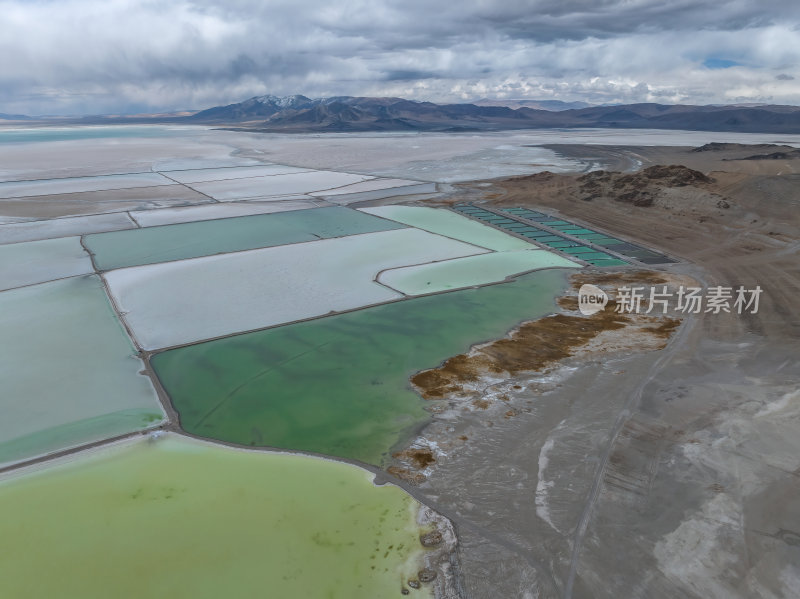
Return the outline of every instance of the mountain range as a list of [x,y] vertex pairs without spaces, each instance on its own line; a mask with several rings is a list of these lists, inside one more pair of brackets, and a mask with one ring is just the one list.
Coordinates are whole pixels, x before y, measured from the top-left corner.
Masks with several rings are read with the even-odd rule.
[[[441,131],[446,132],[549,128],[627,128],[776,133],[800,133],[800,107],[783,105],[669,105],[652,103],[594,106],[556,101],[514,100],[505,101],[481,100],[474,104],[441,104],[390,97],[365,97],[343,96],[313,99],[300,95],[282,97],[266,95],[224,106],[218,106],[190,114],[86,117],[75,119],[47,119],[48,123],[98,124],[103,123],[152,123],[203,124],[256,131],[286,132]],[[13,114],[15,120],[30,118]]]
[[648,103],[564,109],[560,104],[548,110],[523,105],[516,108],[501,105],[473,104],[439,104],[395,98],[355,97],[347,96],[313,99],[300,95],[281,97],[267,95],[251,98],[243,102],[204,110],[186,118],[189,122],[237,126],[266,131],[302,132],[311,131],[439,130],[452,131],[511,129],[597,127],[618,128],[673,129],[715,131],[800,133],[800,107],[776,105],[743,106],[731,105],[668,105]]

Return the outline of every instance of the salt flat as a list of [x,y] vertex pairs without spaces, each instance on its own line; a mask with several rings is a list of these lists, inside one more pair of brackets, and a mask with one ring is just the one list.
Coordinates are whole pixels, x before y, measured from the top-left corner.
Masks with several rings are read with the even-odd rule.
[[499,282],[513,275],[542,268],[581,268],[581,265],[546,250],[527,249],[507,252],[496,252],[426,264],[398,268],[383,271],[378,278],[378,282],[407,295],[418,295]]
[[154,388],[149,378],[141,373],[144,366],[112,309],[98,275],[76,277],[0,292],[0,360],[2,366],[3,390],[0,396],[0,463],[17,461],[152,426],[164,417]]
[[105,275],[112,294],[141,347],[148,349],[162,348],[280,324],[397,299],[402,296],[373,281],[378,272],[384,269],[482,253],[484,249],[415,229],[400,229],[159,264],[115,270]]
[[0,291],[13,288],[40,283],[66,277],[92,273],[93,269],[90,257],[81,245],[79,237],[66,237],[66,238],[0,245]]

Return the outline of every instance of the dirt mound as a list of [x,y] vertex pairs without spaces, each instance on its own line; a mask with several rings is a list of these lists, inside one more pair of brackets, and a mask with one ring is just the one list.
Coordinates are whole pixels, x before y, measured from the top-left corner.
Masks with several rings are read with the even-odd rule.
[[682,165],[656,165],[644,169],[640,174],[644,177],[650,180],[657,181],[663,185],[670,187],[680,187],[688,185],[695,185],[699,183],[710,183],[714,180],[700,172]]
[[625,174],[600,170],[588,173],[577,178],[581,199],[587,201],[607,197],[623,203],[628,203],[638,207],[652,206],[662,188],[682,187],[710,183],[712,179],[700,172],[681,165],[655,165],[636,173]]
[[790,150],[780,151],[767,154],[752,155],[741,159],[742,160],[787,160],[800,159],[800,149],[792,149]]
[[782,148],[788,147],[774,144],[751,144],[729,143],[712,142],[699,147],[694,148],[690,151],[695,153],[704,152],[716,152],[736,150],[744,150]]

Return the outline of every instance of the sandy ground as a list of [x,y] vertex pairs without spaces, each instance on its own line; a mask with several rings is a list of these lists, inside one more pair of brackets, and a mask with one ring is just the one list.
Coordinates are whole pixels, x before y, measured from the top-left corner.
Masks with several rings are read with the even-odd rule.
[[[800,447],[800,308],[796,299],[800,293],[798,161],[741,161],[738,151],[691,152],[689,148],[551,147],[571,157],[590,158],[624,170],[654,164],[681,164],[702,171],[714,181],[675,187],[645,183],[653,204],[641,207],[616,200],[609,187],[588,201],[579,175],[531,176],[463,186],[449,200],[482,200],[497,206],[528,206],[541,208],[679,256],[684,262],[660,269],[671,276],[689,277],[703,284],[763,288],[758,315],[700,314],[687,316],[665,349],[636,347],[632,332],[612,340],[598,336],[591,347],[545,371],[484,376],[487,408],[453,409],[460,394],[452,393],[434,422],[414,444],[432,456],[419,462],[417,495],[452,515],[460,538],[460,563],[465,597],[696,598],[797,597],[800,586]],[[404,454],[396,467],[413,466]],[[494,407],[500,394],[506,396],[500,409]]]

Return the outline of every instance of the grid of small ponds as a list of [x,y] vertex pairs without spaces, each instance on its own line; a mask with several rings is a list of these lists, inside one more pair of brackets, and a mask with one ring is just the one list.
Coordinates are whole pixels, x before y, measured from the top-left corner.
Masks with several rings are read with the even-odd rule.
[[526,208],[513,208],[503,209],[501,214],[470,204],[461,204],[453,207],[456,211],[548,247],[572,256],[594,266],[616,266],[628,264],[630,259],[646,264],[662,264],[675,262],[675,260],[652,250],[609,236],[605,233],[586,228],[568,221]]

